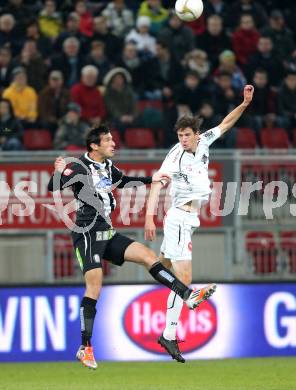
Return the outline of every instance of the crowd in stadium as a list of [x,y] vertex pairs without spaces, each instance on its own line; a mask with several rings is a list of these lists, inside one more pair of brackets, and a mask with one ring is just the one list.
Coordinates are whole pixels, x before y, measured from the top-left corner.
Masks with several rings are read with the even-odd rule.
[[[143,1],[68,1],[0,0],[0,82],[1,90],[0,113],[0,150],[24,150],[31,147],[24,140],[26,132],[31,130],[47,129],[54,149],[72,149],[84,147],[84,134],[91,124],[108,121],[119,135],[121,146],[125,145],[127,128],[149,128],[155,138],[155,147],[168,147],[176,141],[172,129],[177,118],[186,113],[199,114],[203,119],[202,128],[207,129],[218,124],[220,120],[240,102],[243,86],[248,82],[255,86],[254,102],[240,121],[238,126],[252,129],[257,147],[262,145],[261,132],[262,128],[271,133],[274,128],[283,128],[290,145],[295,145],[296,108],[296,26],[294,18],[296,11],[296,3],[285,0],[204,0],[204,13],[197,21],[185,24],[173,13],[174,1],[147,0]],[[232,148],[237,146],[237,134],[235,130],[215,144],[217,148]]]

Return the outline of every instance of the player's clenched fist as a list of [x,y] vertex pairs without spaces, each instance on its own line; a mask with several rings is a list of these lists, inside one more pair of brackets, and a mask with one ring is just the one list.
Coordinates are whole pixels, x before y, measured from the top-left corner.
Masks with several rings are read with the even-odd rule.
[[66,166],[66,162],[64,158],[60,156],[55,160],[54,166],[55,170],[61,173],[65,170]]
[[254,91],[254,87],[251,85],[246,85],[244,88],[244,104],[245,104],[249,105],[252,100]]

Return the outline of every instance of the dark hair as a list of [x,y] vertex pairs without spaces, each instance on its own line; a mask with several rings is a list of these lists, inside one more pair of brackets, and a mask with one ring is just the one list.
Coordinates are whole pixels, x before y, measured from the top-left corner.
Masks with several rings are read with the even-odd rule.
[[10,117],[13,119],[15,118],[15,116],[12,104],[10,100],[5,98],[1,98],[0,101],[0,103],[3,102],[7,103],[9,110]]
[[185,75],[185,77],[190,77],[188,76],[194,77],[199,80],[200,80],[200,76],[198,72],[195,70],[188,70]]
[[179,130],[187,128],[191,128],[195,134],[196,133],[200,131],[200,129],[201,120],[199,117],[195,116],[196,117],[188,116],[183,116],[179,119],[178,119],[175,125],[174,130],[176,133]]
[[285,71],[285,77],[292,76],[296,76],[296,70],[289,68]]
[[263,74],[263,73],[267,75],[268,75],[266,69],[265,69],[261,67],[257,68],[256,68],[254,72],[255,75],[255,73],[259,73]]
[[91,128],[88,133],[86,137],[86,143],[87,149],[89,152],[93,150],[92,149],[91,145],[92,143],[100,145],[100,136],[103,135],[110,133],[110,129],[108,125],[104,124],[100,124],[102,125],[96,125]]

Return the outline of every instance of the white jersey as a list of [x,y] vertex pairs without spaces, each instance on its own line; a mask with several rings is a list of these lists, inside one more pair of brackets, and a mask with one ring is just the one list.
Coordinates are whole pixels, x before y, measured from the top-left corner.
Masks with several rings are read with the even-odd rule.
[[215,140],[219,138],[221,134],[221,130],[218,126],[201,134],[199,143],[197,147],[196,153],[188,152],[183,149],[180,143],[176,144],[168,153],[160,169],[161,172],[169,174],[171,178],[171,184],[170,193],[172,200],[172,206],[177,207],[181,206],[192,200],[207,201],[211,192],[209,176],[208,175],[209,153],[209,147]]

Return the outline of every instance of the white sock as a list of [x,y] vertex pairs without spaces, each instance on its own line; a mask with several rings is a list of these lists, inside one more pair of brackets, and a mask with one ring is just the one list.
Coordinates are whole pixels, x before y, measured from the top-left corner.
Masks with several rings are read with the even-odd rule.
[[182,298],[172,291],[171,291],[168,297],[167,303],[166,320],[166,326],[163,333],[163,337],[168,340],[176,340],[176,336],[178,320],[180,316],[183,305],[183,302]]

